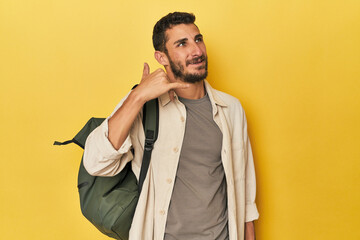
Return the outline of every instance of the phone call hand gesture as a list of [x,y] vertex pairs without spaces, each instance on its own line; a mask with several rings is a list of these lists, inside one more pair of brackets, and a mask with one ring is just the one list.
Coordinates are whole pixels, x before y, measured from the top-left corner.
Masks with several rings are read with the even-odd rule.
[[190,86],[188,83],[178,82],[170,82],[168,77],[164,70],[159,68],[150,74],[150,69],[148,63],[144,63],[143,75],[140,84],[133,90],[138,92],[138,93],[145,102],[154,99],[167,92],[169,92],[175,89],[182,88],[186,88]]

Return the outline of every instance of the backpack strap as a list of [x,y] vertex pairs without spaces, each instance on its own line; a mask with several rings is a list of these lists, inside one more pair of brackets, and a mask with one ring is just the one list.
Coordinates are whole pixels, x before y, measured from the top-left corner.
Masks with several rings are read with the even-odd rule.
[[153,150],[154,144],[157,139],[158,135],[159,119],[159,108],[157,99],[153,99],[145,103],[143,110],[143,124],[144,126],[145,140],[143,158],[140,172],[139,181],[139,193],[141,193],[143,183],[146,177],[150,162],[152,150]]
[[105,118],[97,118],[94,117],[90,118],[83,128],[79,131],[73,139],[63,142],[54,141],[54,145],[66,145],[72,143],[74,143],[84,149],[85,143],[87,138],[89,134],[105,120]]

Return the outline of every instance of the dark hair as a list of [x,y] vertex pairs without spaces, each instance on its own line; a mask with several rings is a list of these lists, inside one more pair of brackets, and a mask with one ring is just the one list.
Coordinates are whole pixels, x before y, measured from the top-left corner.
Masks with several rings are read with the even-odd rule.
[[180,24],[194,24],[195,20],[195,16],[191,13],[181,12],[172,12],[174,13],[170,13],[159,20],[154,26],[152,39],[154,48],[159,51],[166,52],[166,49],[165,44],[168,40],[166,34],[165,35],[166,30],[170,29],[174,26]]

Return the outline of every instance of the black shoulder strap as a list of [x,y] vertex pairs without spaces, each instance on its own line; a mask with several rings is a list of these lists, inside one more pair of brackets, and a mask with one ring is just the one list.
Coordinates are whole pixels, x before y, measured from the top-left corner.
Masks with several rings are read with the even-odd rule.
[[143,184],[146,177],[150,162],[153,147],[158,135],[159,119],[159,113],[158,100],[154,99],[149,101],[144,105],[143,110],[143,124],[144,126],[145,140],[143,158],[140,172],[139,181],[139,192],[140,194]]

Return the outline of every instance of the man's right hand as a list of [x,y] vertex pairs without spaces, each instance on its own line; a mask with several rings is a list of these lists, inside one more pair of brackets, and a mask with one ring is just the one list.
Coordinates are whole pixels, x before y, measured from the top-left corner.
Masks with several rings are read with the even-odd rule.
[[150,69],[148,63],[144,63],[143,75],[140,84],[133,90],[134,94],[136,92],[140,98],[144,101],[144,103],[152,99],[154,99],[165,93],[175,89],[182,88],[186,88],[190,86],[188,83],[178,82],[170,82],[168,77],[164,70],[160,68],[151,73],[150,74]]
[[[180,82],[171,83],[166,73],[162,69],[158,69],[151,73],[149,67],[147,63],[144,64],[143,75],[140,84],[132,91],[122,105],[114,114],[108,121],[108,138],[111,143],[115,149],[119,149],[122,145],[128,135],[132,125],[136,118],[139,112],[147,101],[154,99],[165,93],[173,90],[179,88],[186,88],[190,86],[189,84]],[[170,99],[172,96],[170,93]]]

